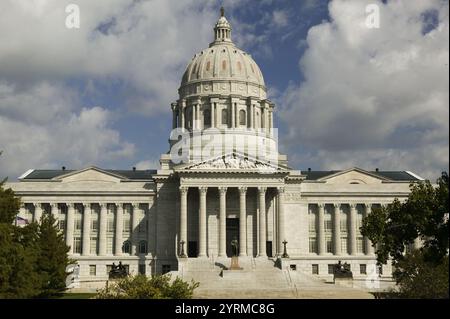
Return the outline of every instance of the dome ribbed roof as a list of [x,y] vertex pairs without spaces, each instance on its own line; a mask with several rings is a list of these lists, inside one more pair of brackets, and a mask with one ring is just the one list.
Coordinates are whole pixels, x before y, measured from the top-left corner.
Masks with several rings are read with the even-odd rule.
[[250,84],[259,87],[265,92],[265,85],[263,76],[259,67],[249,54],[235,46],[231,39],[231,25],[225,17],[222,10],[222,15],[214,27],[215,39],[208,48],[203,50],[195,55],[187,67],[182,79],[180,89],[191,84],[202,82],[209,82],[217,80],[222,81],[224,80]]

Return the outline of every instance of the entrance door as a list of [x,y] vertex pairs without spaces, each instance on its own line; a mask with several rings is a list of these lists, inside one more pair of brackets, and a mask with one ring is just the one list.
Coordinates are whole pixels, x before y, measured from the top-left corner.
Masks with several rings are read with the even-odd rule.
[[191,258],[199,256],[198,255],[197,242],[195,241],[189,241],[188,244],[188,257],[192,257]]
[[227,218],[226,221],[226,252],[228,257],[232,257],[232,250],[231,241],[235,239],[237,239],[239,243],[239,219],[237,218]]

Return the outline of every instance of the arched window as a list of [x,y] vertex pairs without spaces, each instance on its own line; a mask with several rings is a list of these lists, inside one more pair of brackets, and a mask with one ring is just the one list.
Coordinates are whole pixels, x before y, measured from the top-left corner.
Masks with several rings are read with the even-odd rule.
[[143,240],[139,242],[139,254],[147,254],[147,242]]
[[131,245],[130,241],[125,241],[123,244],[122,248],[122,252],[125,254],[130,254],[131,252]]
[[226,109],[222,109],[222,124],[227,125],[228,123],[228,110]]
[[204,126],[207,127],[205,126],[210,126],[211,124],[211,113],[209,109],[205,110],[204,110],[203,114],[204,118]]
[[239,113],[239,124],[242,125],[246,125],[246,114],[245,110],[240,110]]

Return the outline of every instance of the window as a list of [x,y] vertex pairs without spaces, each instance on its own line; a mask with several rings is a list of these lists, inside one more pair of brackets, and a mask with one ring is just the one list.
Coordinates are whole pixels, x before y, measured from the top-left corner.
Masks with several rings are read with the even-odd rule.
[[311,233],[315,233],[316,231],[316,215],[314,211],[310,210],[309,215],[309,232]]
[[75,230],[81,230],[82,228],[82,221],[81,216],[77,216],[76,218],[75,216]]
[[112,269],[112,265],[106,265],[106,273],[109,274]]
[[364,253],[363,237],[357,237],[357,253]]
[[348,241],[347,237],[341,237],[341,252],[344,254],[348,254]]
[[114,215],[113,213],[109,213],[107,217],[107,232],[114,232],[114,227],[115,229],[114,224],[115,224],[114,221]]
[[146,271],[146,265],[144,264],[139,264],[138,269],[139,274],[145,275]]
[[312,253],[317,253],[317,242],[315,237],[310,237],[309,240],[309,252]]
[[90,253],[93,254],[97,254],[97,237],[91,237],[90,240]]
[[58,223],[58,229],[62,231],[65,231],[66,227],[66,221],[64,220],[59,220]]
[[341,213],[340,218],[340,227],[341,233],[347,233],[347,214],[345,213]]
[[325,232],[330,233],[332,232],[332,217],[330,213],[326,212],[325,211],[324,218],[324,228]]
[[114,238],[112,237],[107,237],[106,253],[108,254],[112,254],[113,252],[114,242]]
[[122,248],[122,252],[126,254],[130,254],[131,252],[131,243],[129,241],[125,241],[123,244]]
[[222,109],[222,124],[227,125],[228,123],[228,110],[226,109]]
[[147,242],[145,241],[140,241],[139,244],[139,254],[146,254],[147,252]]
[[204,126],[210,126],[211,124],[211,114],[210,110],[204,110],[203,114],[204,116]]
[[96,265],[89,265],[89,275],[92,276],[96,276]]
[[125,219],[124,220],[123,232],[128,233],[130,232],[131,226],[129,217]]
[[245,110],[240,110],[239,113],[239,124],[242,125],[246,125],[246,114]]
[[74,240],[73,253],[78,254],[82,253],[81,252],[81,238],[79,237],[74,237]]
[[142,218],[138,223],[138,232],[141,233],[146,232],[146,219]]
[[334,274],[334,265],[332,264],[328,264],[328,274]]
[[326,239],[326,252],[328,253],[332,253],[333,251],[333,245],[332,238],[327,236]]
[[367,274],[367,268],[366,264],[360,264],[360,274]]
[[92,219],[91,222],[91,230],[93,231],[97,231],[98,229],[98,220],[96,219]]
[[166,265],[162,265],[162,274],[165,274],[171,271],[171,265],[167,265],[166,263]]
[[318,275],[319,273],[319,265],[317,264],[312,264],[312,274],[314,275]]

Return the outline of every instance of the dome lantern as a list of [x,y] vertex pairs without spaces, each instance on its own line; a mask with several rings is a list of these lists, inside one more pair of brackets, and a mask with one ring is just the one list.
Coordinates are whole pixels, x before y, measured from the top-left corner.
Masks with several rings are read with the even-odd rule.
[[231,31],[232,29],[230,24],[226,18],[225,15],[225,11],[223,7],[221,7],[221,15],[214,28],[215,38],[215,42],[232,42],[231,39]]

